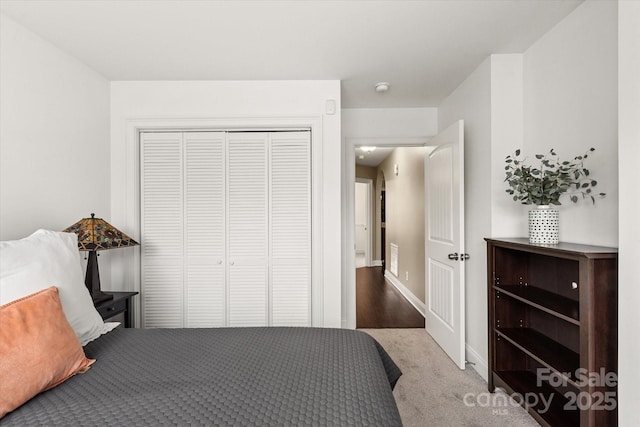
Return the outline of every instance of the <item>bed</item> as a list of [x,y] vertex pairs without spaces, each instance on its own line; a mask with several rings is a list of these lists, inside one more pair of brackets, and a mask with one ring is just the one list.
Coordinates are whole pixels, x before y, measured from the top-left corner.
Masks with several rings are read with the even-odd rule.
[[[0,426],[58,425],[63,426],[121,426],[192,425],[243,426],[402,426],[392,390],[402,373],[382,347],[365,332],[341,329],[281,327],[178,329],[126,329],[121,326],[109,332],[94,308],[80,278],[64,277],[77,263],[77,250],[71,237],[49,232],[25,244],[12,245],[2,242],[0,297],[14,301],[0,306],[0,389],[13,380],[13,390],[22,391],[29,375],[32,381],[40,381],[37,364],[23,359],[31,353],[40,353],[34,360],[48,362],[75,345],[81,365],[75,365],[58,380],[45,384],[0,418]],[[63,324],[73,345],[61,345],[60,328],[45,332],[51,324]],[[23,356],[16,342],[26,339],[35,329],[36,333]],[[49,268],[51,260],[41,261],[45,253],[57,256],[56,269]],[[29,275],[16,274],[15,264],[28,265]],[[56,274],[56,283],[76,283],[72,286],[45,287]],[[27,285],[44,288],[24,297]],[[46,264],[48,268],[33,265],[33,258]],[[0,407],[9,394],[5,389],[0,399]],[[70,263],[62,268],[65,250]],[[6,367],[7,363],[15,363],[16,369]],[[43,251],[34,258],[34,251]],[[40,280],[34,271],[45,278]]]
[[76,375],[57,387],[40,394],[0,420],[2,426],[54,425],[137,426],[180,425],[270,426],[331,425],[336,426],[400,426],[401,422],[391,390],[401,372],[378,343],[364,332],[334,329],[296,328],[158,329],[124,329],[120,327],[85,346],[86,356],[97,360],[87,373]]

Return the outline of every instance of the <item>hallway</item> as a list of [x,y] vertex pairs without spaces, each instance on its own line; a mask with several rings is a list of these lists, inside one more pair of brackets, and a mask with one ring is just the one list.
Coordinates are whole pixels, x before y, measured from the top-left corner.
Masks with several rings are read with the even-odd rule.
[[425,328],[425,319],[400,293],[396,288],[385,280],[382,267],[365,267],[356,269],[356,328]]

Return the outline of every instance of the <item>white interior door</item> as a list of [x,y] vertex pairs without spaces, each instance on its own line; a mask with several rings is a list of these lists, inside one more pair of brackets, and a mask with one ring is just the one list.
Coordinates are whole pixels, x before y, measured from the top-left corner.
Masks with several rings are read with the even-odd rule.
[[282,132],[145,132],[141,134],[141,229],[144,242],[141,253],[142,327],[311,326],[311,140],[309,131]]
[[226,132],[189,132],[183,134],[184,158],[184,269],[185,327],[220,327],[226,325],[226,312],[225,243],[226,239],[225,204],[225,156]]
[[268,213],[268,183],[267,146],[268,134],[258,132],[228,133],[227,163],[227,187],[228,285],[228,326],[261,326],[268,325],[268,236],[269,232]]
[[356,262],[356,268],[370,266],[370,228],[370,214],[371,204],[370,199],[371,185],[371,181],[357,181],[355,184],[355,240]]
[[426,215],[425,257],[426,305],[426,330],[461,369],[465,369],[465,300],[464,261],[465,257],[464,240],[464,178],[463,121],[458,121],[436,136],[429,145],[436,147],[425,158]]
[[141,134],[141,194],[142,234],[145,244],[142,248],[142,293],[143,327],[216,327],[225,325],[225,157],[225,132],[146,132]]
[[311,326],[311,200],[310,131],[299,132],[274,132],[269,134],[270,198],[269,210],[270,226],[270,272],[271,326]]
[[141,289],[142,327],[182,327],[184,314],[183,293],[184,268],[183,261],[184,246],[183,235],[183,154],[182,133],[165,132],[161,133],[142,133],[140,138],[141,160],[141,238],[144,243],[141,247]]

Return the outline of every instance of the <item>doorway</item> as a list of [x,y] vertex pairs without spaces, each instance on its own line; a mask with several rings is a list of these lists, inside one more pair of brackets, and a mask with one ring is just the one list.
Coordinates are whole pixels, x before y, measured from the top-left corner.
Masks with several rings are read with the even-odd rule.
[[[371,145],[391,150],[395,147],[427,147],[431,137],[346,137],[343,147],[343,158],[345,162],[342,169],[343,186],[342,201],[344,208],[342,222],[343,241],[342,252],[342,302],[341,306],[342,316],[342,328],[356,329],[356,280],[355,257],[355,231],[353,227],[355,223],[355,193],[356,157],[361,154],[356,151],[358,147]],[[379,249],[377,237],[374,236],[374,247]],[[374,254],[374,266],[379,261],[378,254]],[[379,226],[374,219],[374,231]],[[389,204],[387,200],[386,205],[388,212]],[[376,179],[374,174],[370,179]],[[388,198],[388,190],[385,190]],[[389,178],[385,176],[387,182]]]
[[[429,155],[424,156],[425,177],[424,181],[426,192],[423,206],[425,215],[424,228],[424,263],[430,267],[425,269],[423,299],[412,298],[411,293],[405,294],[401,284],[392,283],[426,318],[427,314],[426,296],[428,293],[428,309],[434,317],[443,314],[448,307],[452,309],[445,319],[446,327],[440,329],[440,324],[431,317],[426,325],[427,330],[461,369],[465,366],[465,299],[464,266],[454,262],[460,260],[458,253],[464,253],[464,122],[459,120],[425,142],[411,145],[427,148]],[[353,250],[353,232],[348,221],[343,221],[345,237],[345,256],[343,265],[344,291],[343,316],[345,327],[353,328],[356,324],[356,277],[348,270],[355,270],[353,260],[348,251]],[[357,145],[356,141],[368,138],[345,138],[345,148],[346,196],[344,212],[347,218],[353,218],[353,194],[348,191],[350,180],[355,180],[355,158],[353,154]],[[385,186],[385,249],[391,239],[389,227],[390,209],[395,204],[390,201],[389,174]],[[388,146],[403,146],[398,141],[390,142]],[[394,165],[394,174],[399,175],[398,165]],[[444,304],[440,303],[439,295],[445,295]],[[440,334],[447,326],[450,333]],[[395,244],[393,252],[401,253]],[[381,141],[389,138],[376,139]],[[450,232],[443,234],[442,230]]]
[[[356,322],[357,328],[424,328],[425,321],[421,311],[414,306],[414,302],[421,304],[424,299],[424,146],[402,146],[382,147],[368,146],[356,148],[356,187],[354,192],[355,218]],[[360,208],[366,205],[359,189],[365,181],[375,183],[369,196],[372,200],[369,211],[373,220],[370,234],[360,225],[366,222]],[[373,263],[363,263],[362,248],[365,244],[365,235],[372,240]],[[390,268],[398,265],[400,269]]]

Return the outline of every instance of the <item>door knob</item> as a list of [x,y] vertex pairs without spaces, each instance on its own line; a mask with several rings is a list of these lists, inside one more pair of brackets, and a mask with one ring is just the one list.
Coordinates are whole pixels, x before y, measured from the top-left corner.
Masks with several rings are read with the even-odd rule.
[[462,253],[461,255],[461,259],[459,260],[463,261],[468,260],[470,257],[471,256],[467,253]]
[[457,260],[459,259],[459,255],[456,251],[455,253],[452,253],[448,254],[448,259],[453,260]]

